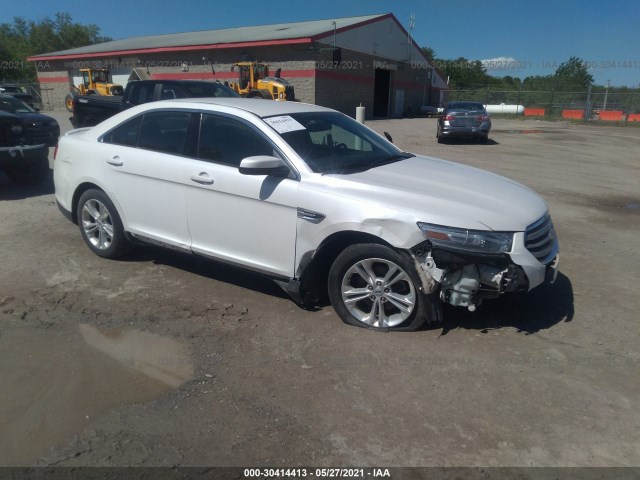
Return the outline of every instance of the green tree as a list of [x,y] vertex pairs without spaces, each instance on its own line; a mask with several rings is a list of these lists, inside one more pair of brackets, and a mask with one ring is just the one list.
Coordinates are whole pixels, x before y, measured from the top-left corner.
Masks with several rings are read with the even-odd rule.
[[584,63],[580,58],[571,56],[569,60],[561,64],[557,69],[554,76],[560,89],[567,91],[571,90],[586,91],[593,82],[594,81],[592,76],[588,71]]
[[421,50],[422,52],[431,64],[433,64],[436,59],[436,55],[434,49],[430,47],[422,47]]
[[100,35],[100,28],[94,24],[86,25],[74,23],[69,13],[56,13],[53,18],[47,17],[38,22],[28,21],[21,17],[15,17],[12,23],[0,23],[0,58],[7,67],[0,70],[0,80],[7,81],[34,81],[36,77],[36,72],[33,64],[27,62],[26,58],[30,56],[79,47],[111,40],[111,38]]
[[487,74],[484,65],[478,60],[469,60],[463,57],[460,57],[454,60],[445,60],[439,59],[435,61],[435,65],[445,77],[449,77],[451,88],[467,89],[479,88],[491,84],[499,83],[499,80]]

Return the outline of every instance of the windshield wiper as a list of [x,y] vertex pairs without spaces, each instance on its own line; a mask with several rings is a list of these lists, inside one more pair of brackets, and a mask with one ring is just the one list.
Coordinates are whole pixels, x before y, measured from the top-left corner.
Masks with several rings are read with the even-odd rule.
[[416,155],[406,152],[402,152],[402,153],[391,155],[377,160],[372,162],[347,164],[338,169],[338,173],[342,173],[346,171],[350,172],[365,171],[374,168],[392,163],[409,158],[413,157]]

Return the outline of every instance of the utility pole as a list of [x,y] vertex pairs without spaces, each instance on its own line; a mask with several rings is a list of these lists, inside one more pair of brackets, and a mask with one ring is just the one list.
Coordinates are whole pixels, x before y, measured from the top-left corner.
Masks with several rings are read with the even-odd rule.
[[607,80],[607,86],[606,86],[604,102],[603,111],[606,111],[607,104],[608,92],[610,85],[610,80]]
[[592,86],[593,85],[589,84],[587,95],[587,99],[585,103],[584,121],[590,120],[592,115],[591,98]]

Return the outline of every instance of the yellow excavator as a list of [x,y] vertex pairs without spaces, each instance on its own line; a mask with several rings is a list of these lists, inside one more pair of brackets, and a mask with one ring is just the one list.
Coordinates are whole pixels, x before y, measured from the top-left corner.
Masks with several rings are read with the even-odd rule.
[[237,62],[232,67],[232,71],[238,68],[239,75],[238,82],[232,82],[228,86],[241,95],[248,98],[257,98],[270,99],[280,101],[296,101],[294,91],[294,87],[285,80],[280,77],[280,69],[277,70],[274,76],[269,76],[269,65],[264,63],[252,62]]
[[[82,78],[82,83],[77,86],[73,87],[75,95],[100,95],[107,96],[122,95],[124,91],[122,85],[114,84],[109,82],[109,73],[108,69],[102,68],[88,68],[84,69],[80,69],[79,72]],[[68,111],[73,112],[73,94],[71,93],[65,97],[65,105]]]

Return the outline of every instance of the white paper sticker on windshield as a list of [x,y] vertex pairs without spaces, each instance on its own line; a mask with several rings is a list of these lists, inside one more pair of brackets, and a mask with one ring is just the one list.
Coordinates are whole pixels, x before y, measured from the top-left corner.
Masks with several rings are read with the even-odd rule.
[[288,132],[300,130],[304,130],[306,128],[293,118],[289,116],[278,116],[264,119],[264,121],[274,128],[278,133],[283,134]]

